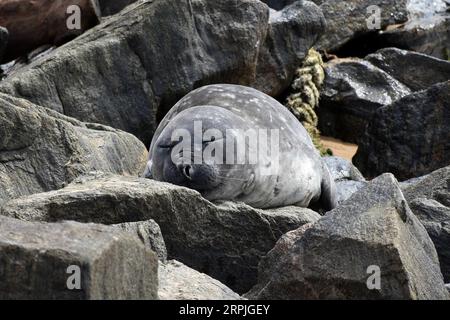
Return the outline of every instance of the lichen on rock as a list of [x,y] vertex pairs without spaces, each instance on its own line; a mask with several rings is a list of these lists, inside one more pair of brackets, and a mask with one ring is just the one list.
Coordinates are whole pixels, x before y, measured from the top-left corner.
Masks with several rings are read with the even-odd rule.
[[316,148],[320,151],[322,155],[332,154],[331,150],[325,149],[320,140],[320,132],[318,129],[318,118],[314,109],[319,105],[320,91],[319,91],[324,81],[325,77],[322,58],[319,52],[312,48],[309,51],[300,68],[297,69],[295,78],[292,84],[292,92],[287,98],[285,105],[297,118],[303,125],[311,137]]

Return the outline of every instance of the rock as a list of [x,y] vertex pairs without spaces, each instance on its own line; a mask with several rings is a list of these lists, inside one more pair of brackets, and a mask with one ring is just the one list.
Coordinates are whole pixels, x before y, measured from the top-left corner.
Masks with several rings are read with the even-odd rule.
[[143,243],[145,247],[151,250],[157,254],[159,260],[163,262],[167,261],[167,251],[166,247],[160,228],[157,223],[153,220],[146,220],[148,221],[136,222],[124,223],[113,225],[111,226],[118,229],[129,233],[134,235]]
[[264,44],[261,49],[257,63],[256,80],[251,86],[270,95],[275,97],[281,95],[291,84],[294,78],[296,69],[300,66],[307,55],[309,50],[317,41],[323,33],[327,25],[322,12],[317,5],[309,1],[296,1],[291,5],[286,7],[280,11],[270,10],[269,23],[267,34]]
[[321,93],[320,106],[318,110],[319,124],[319,128],[322,133],[327,136],[331,136],[349,142],[357,143],[365,131],[365,129],[373,113],[379,108],[390,104],[398,99],[412,93],[407,87],[382,70],[376,67],[367,61],[359,59],[335,59],[326,64],[325,69],[326,75],[324,84]]
[[11,201],[0,209],[2,215],[35,221],[50,221],[73,220],[84,222],[93,222],[105,224],[114,224],[152,219],[160,226],[167,248],[169,259],[175,259],[220,281],[239,293],[245,292],[256,283],[256,271],[259,259],[271,249],[281,235],[306,223],[317,221],[321,217],[312,210],[296,207],[289,207],[271,210],[256,210],[244,204],[227,202],[214,204],[202,198],[200,194],[193,190],[147,179],[97,174],[80,178],[64,189],[31,196]]
[[218,281],[204,274],[194,270],[175,260],[171,260],[164,264],[160,264],[158,276],[159,276],[159,285],[158,294],[160,300],[241,300],[240,296]]
[[114,173],[128,175],[140,175],[146,163],[147,151],[144,145],[132,135],[118,130],[95,124],[85,124],[50,110],[46,110],[25,100],[14,98],[4,94],[0,94],[0,204],[10,199],[22,196],[61,188],[81,174],[94,170],[101,170]]
[[[444,285],[435,248],[424,228],[409,208],[393,175],[386,174],[374,180],[337,208],[330,212],[297,237],[278,261],[268,279],[260,278],[257,286],[247,295],[251,298],[264,299],[448,299],[449,295]],[[368,284],[376,284],[372,277],[376,278],[377,270],[381,271],[380,289],[369,288]]]
[[[0,275],[0,299],[71,299],[156,299],[158,282],[157,276],[158,262],[155,254],[146,248],[137,240],[123,232],[114,232],[112,228],[92,224],[88,225],[72,222],[68,222],[53,224],[27,222],[0,216],[0,264],[2,268]],[[76,275],[80,275],[80,289],[69,289],[68,285],[76,285]]]
[[383,70],[393,77],[407,86],[414,92],[427,89],[431,86],[438,83],[446,81],[450,79],[450,62],[425,55],[420,53],[393,48],[378,50],[375,54],[368,55],[365,59],[374,65]]
[[346,1],[326,0],[312,0],[320,7],[324,14],[327,22],[327,28],[324,35],[315,47],[320,50],[333,51],[337,50],[350,40],[372,33],[377,31],[377,26],[371,29],[373,20],[373,12],[369,10],[371,6],[379,6],[381,15],[380,29],[385,29],[387,26],[400,23],[407,21],[407,7],[406,9],[407,0],[400,0],[396,1],[388,0],[350,0]]
[[445,285],[447,289],[449,292],[450,294],[450,284],[447,284]]
[[[53,0],[41,0],[37,3],[32,0],[2,0],[0,4],[0,26],[6,27],[9,32],[9,40],[4,57],[3,62],[7,62],[27,53],[32,50],[42,45],[49,44],[59,45],[72,39],[98,24],[100,14],[97,1],[89,0],[61,0],[56,2]],[[72,11],[68,14],[69,7],[75,5],[81,10],[78,17],[76,11]],[[75,22],[75,18],[79,19],[79,27]],[[71,29],[68,28],[69,23],[75,27]]]
[[426,229],[436,248],[439,257],[441,269],[446,282],[450,282],[450,184],[450,165],[411,183],[404,188],[403,192],[412,210],[423,224]]
[[[277,19],[269,25],[269,8],[258,0],[240,0],[237,6],[235,0],[212,1],[206,0],[181,0],[151,1],[147,0],[134,3],[81,36],[36,62],[9,75],[0,85],[0,90],[28,100],[85,122],[101,123],[132,133],[149,146],[156,124],[179,99],[197,87],[213,83],[229,83],[264,87],[267,79],[277,80],[266,90],[274,92],[282,90],[280,83],[289,86],[290,77],[298,66],[294,63],[305,56],[303,49],[311,45],[316,36],[313,32],[318,31],[324,20],[317,7],[305,2],[305,13],[294,11],[292,16]],[[265,45],[279,45],[279,48],[264,48]],[[265,40],[270,28],[271,40]]]
[[353,160],[355,164],[366,177],[372,177],[384,172],[392,172],[398,179],[402,180],[423,175],[450,164],[450,125],[450,81],[435,85],[424,91],[420,91],[403,98],[388,106],[378,109],[370,120],[369,125],[366,132],[360,141],[358,150]]
[[323,157],[324,161],[329,169],[330,172],[336,184],[337,200],[339,204],[346,200],[354,193],[365,186],[367,183],[365,179],[356,167],[349,161],[345,159],[337,157]]
[[138,0],[98,0],[98,1],[100,8],[101,13],[103,17],[108,16],[110,16],[119,12],[125,8],[127,6],[137,1]]
[[[0,63],[1,63],[3,56],[4,53],[8,42],[8,38],[9,34],[7,29],[0,26]],[[0,70],[0,74],[1,76],[1,72]]]

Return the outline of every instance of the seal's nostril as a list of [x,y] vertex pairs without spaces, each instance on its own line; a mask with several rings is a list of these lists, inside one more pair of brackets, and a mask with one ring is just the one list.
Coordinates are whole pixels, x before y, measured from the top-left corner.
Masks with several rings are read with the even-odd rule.
[[182,169],[182,171],[185,177],[189,179],[191,179],[192,169],[193,168],[189,165],[185,165]]

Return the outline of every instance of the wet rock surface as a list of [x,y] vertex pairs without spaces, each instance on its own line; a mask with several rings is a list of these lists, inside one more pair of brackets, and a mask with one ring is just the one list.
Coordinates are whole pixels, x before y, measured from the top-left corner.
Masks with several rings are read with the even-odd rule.
[[[340,206],[306,229],[291,233],[292,239],[282,238],[269,255],[280,255],[275,259],[265,258],[266,264],[260,265],[259,282],[246,297],[258,299],[448,299],[448,293],[445,287],[435,248],[425,229],[409,208],[394,177],[388,173],[378,178],[356,193]],[[378,289],[372,290],[368,287],[369,277],[374,271],[368,272],[370,266],[376,266],[382,273],[383,284]],[[263,270],[271,270],[266,274]]]
[[[158,283],[157,275],[158,261],[155,254],[143,246],[138,240],[123,232],[112,232],[112,228],[99,225],[68,222],[53,224],[27,222],[0,216],[0,264],[2,268],[0,275],[0,299],[120,299],[156,299]],[[76,280],[76,275],[80,275],[80,281]]]

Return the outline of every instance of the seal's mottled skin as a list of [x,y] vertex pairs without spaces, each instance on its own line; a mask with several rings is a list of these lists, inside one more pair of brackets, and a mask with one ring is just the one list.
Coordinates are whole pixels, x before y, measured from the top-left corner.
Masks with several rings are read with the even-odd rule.
[[[327,211],[336,205],[334,183],[327,168],[303,126],[287,109],[274,99],[252,88],[235,85],[222,84],[202,87],[188,94],[175,105],[161,122],[152,140],[148,165],[144,176],[188,187],[199,191],[208,200],[228,200],[241,201],[257,208],[267,208],[294,205],[305,207],[316,202]],[[261,157],[256,164],[226,164],[204,163],[187,167],[180,162],[172,160],[171,152],[176,144],[172,142],[172,134],[175,129],[186,129],[193,135],[195,121],[202,121],[203,129],[216,129],[222,132],[225,138],[212,141],[202,141],[201,145],[193,145],[193,148],[203,148],[214,143],[224,147],[228,139],[236,140],[235,136],[225,135],[226,129],[239,129],[243,130],[254,129],[279,129],[279,169],[275,175],[265,175],[262,170],[274,165],[274,160],[269,157]]]

